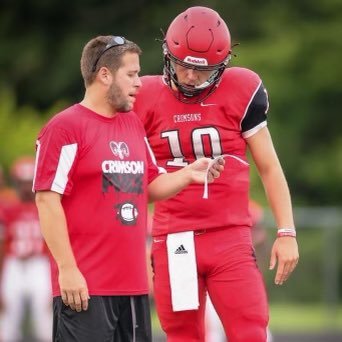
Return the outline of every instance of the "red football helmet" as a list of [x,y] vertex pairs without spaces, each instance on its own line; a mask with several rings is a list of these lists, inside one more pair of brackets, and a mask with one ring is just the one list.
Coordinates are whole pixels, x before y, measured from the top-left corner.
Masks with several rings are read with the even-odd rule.
[[[163,47],[164,59],[164,73],[167,83],[171,87],[171,82],[176,86],[179,91],[177,97],[184,102],[200,102],[214,91],[220,80],[224,70],[229,62],[231,55],[231,43],[230,34],[226,24],[216,11],[205,7],[196,6],[188,9],[176,17],[170,25],[165,36]],[[177,76],[173,66],[173,62],[179,64],[185,67],[200,70],[212,71],[210,77],[201,85],[194,88],[181,85],[177,80]]]
[[34,177],[35,165],[35,161],[34,157],[28,156],[22,156],[14,161],[11,168],[11,177],[16,181],[32,181]]

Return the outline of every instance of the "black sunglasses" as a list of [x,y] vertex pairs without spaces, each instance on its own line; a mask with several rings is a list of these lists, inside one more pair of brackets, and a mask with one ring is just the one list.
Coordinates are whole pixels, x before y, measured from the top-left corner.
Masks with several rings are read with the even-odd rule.
[[99,55],[95,61],[92,70],[92,72],[95,72],[98,62],[104,53],[108,50],[114,47],[126,44],[126,40],[124,37],[120,36],[113,36],[109,42],[105,47],[101,53]]

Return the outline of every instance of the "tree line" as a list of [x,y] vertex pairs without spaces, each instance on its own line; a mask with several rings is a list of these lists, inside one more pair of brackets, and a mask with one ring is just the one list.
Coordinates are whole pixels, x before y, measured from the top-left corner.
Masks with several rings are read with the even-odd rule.
[[[340,130],[342,119],[340,112],[342,70],[341,66],[342,54],[342,3],[337,0],[291,0],[280,2],[276,0],[186,1],[177,0],[120,2],[113,0],[51,0],[47,1],[25,0],[2,0],[0,7],[0,133],[2,144],[0,151],[0,163],[8,167],[15,156],[24,153],[33,153],[35,138],[42,124],[58,110],[82,98],[83,86],[79,68],[80,54],[84,44],[92,37],[102,34],[123,35],[139,44],[144,52],[141,58],[142,74],[156,74],[162,72],[162,57],[160,40],[174,16],[189,6],[200,5],[208,6],[218,11],[226,21],[230,29],[233,43],[240,43],[234,49],[235,56],[230,65],[249,67],[261,76],[270,96],[269,126],[292,192],[295,205],[342,205],[342,137]],[[252,174],[252,193],[258,198],[264,198],[254,168]]]

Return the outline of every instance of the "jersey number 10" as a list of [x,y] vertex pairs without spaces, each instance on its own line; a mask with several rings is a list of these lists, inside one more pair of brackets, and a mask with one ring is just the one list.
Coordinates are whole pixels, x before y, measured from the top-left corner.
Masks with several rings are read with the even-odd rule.
[[[192,145],[193,154],[196,159],[203,157],[214,158],[218,156],[222,155],[222,151],[220,135],[218,130],[214,127],[203,127],[194,129],[191,133],[190,141]],[[184,155],[178,130],[171,130],[169,131],[165,131],[161,133],[161,137],[167,139],[169,146],[173,159],[166,162],[168,166],[172,166],[183,167],[189,164]],[[204,142],[204,136],[209,140],[210,149],[211,151],[209,156],[206,152],[205,154]],[[183,141],[183,145],[188,143]]]

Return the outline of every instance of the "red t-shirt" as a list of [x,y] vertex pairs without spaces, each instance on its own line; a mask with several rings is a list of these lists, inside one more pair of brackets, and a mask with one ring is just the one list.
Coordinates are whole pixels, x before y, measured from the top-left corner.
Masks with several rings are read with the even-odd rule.
[[[214,157],[225,154],[230,154],[239,158],[243,161],[247,161],[245,138],[251,136],[266,125],[266,114],[268,107],[268,101],[267,94],[258,75],[248,69],[238,68],[230,68],[225,71],[218,87],[207,99],[200,103],[190,104],[183,103],[178,100],[163,80],[162,76],[150,76],[142,77],[143,86],[138,95],[135,105],[135,111],[143,122],[149,142],[159,165],[172,172],[200,157]],[[248,212],[249,174],[249,166],[237,159],[227,157],[224,171],[219,179],[209,186],[209,199],[203,199],[203,186],[195,184],[190,185],[173,198],[156,203],[152,234],[155,236],[169,233],[192,230],[234,226],[251,226],[251,220]]]
[[[114,118],[106,118],[95,113],[78,103],[55,116],[40,132],[37,143],[37,164],[34,185],[34,191],[49,190],[62,194],[62,204],[67,219],[68,231],[73,251],[79,268],[86,279],[90,295],[131,295],[148,293],[145,246],[147,203],[147,184],[158,176],[158,169],[148,148],[144,128],[134,112],[118,113]],[[58,271],[55,263],[52,259],[52,279],[54,295],[59,295]]]
[[5,245],[5,256],[15,257],[21,259],[25,259],[33,256],[46,255],[47,251],[41,232],[40,228],[37,208],[34,202],[19,202],[6,207],[2,212],[1,218],[3,226],[3,232],[2,239],[4,239]]

